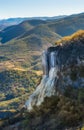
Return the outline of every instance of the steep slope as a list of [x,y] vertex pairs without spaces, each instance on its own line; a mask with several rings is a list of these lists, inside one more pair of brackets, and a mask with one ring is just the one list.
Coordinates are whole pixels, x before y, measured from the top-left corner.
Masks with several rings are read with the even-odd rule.
[[[46,50],[48,51],[44,51],[42,55],[42,59],[43,73],[44,75],[41,83],[37,88],[35,92],[30,98],[28,105],[28,109],[30,109],[31,110],[33,106],[32,105],[32,104],[38,106],[44,101],[45,97],[51,97],[52,95],[56,96],[57,93],[61,93],[60,94],[64,93],[65,89],[69,87],[70,86],[74,88],[76,87],[76,88],[80,87],[84,87],[84,71],[83,71],[84,63],[83,64],[84,56],[84,31],[81,30],[74,34],[69,38],[63,42],[63,40],[61,40],[61,46],[59,43],[59,45],[55,47],[51,47]],[[37,97],[33,99],[34,96]],[[35,99],[35,101],[33,100]]]
[[29,98],[25,104],[25,108],[27,108],[28,114],[28,116],[31,115],[29,118],[30,122],[33,122],[28,125],[29,129],[31,125],[32,129],[37,128],[38,130],[42,129],[46,129],[55,130],[55,129],[60,130],[58,129],[64,130],[84,123],[84,30],[80,30],[82,31],[79,31],[73,35],[67,38],[67,40],[62,39],[56,47],[49,47],[47,50],[43,52],[42,56],[43,76],[41,82],[34,92]]
[[14,38],[18,37],[19,36],[24,33],[27,29],[28,26],[28,29],[31,29],[31,26],[29,24],[25,25],[27,24],[23,25],[25,24],[21,24],[19,25],[15,25],[8,27],[2,31],[0,33],[1,43],[5,43],[13,39]]
[[84,29],[84,13],[82,13],[80,14],[68,16],[62,19],[52,22],[49,23],[48,26],[50,29],[56,33],[57,33],[62,36],[66,36],[71,34],[77,31],[77,30]]

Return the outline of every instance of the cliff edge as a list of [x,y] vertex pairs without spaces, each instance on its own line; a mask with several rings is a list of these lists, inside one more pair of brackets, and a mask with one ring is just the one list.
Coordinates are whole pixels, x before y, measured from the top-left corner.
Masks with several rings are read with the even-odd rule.
[[50,47],[42,53],[42,60],[43,76],[41,82],[34,92],[25,103],[25,106],[27,109],[28,114],[26,114],[28,120],[30,123],[26,127],[31,129],[29,130],[36,130],[34,129],[42,130],[40,129],[53,130],[72,130],[81,129],[84,123],[84,31],[82,30],[81,30],[70,36],[64,38],[57,42],[56,41],[56,46],[52,47]]
[[64,39],[64,38],[60,41],[58,41],[57,45],[54,47],[49,47],[47,50],[43,51],[42,56],[42,61],[43,73],[43,77],[40,84],[35,91],[30,97],[28,101],[27,101],[25,105],[28,110],[31,111],[36,105],[37,107],[40,106],[42,102],[43,103],[46,97],[49,97],[64,94],[66,89],[71,87],[74,88],[84,87],[84,31],[79,31],[73,35]]

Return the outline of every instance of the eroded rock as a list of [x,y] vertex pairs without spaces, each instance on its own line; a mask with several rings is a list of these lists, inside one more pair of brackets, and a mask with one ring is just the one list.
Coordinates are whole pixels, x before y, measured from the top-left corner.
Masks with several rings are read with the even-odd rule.
[[65,44],[61,46],[60,45],[55,47],[51,47],[46,50],[47,51],[43,51],[42,58],[43,73],[43,77],[41,82],[40,84],[35,91],[29,98],[30,99],[26,101],[25,106],[29,111],[32,111],[34,109],[34,105],[35,106],[39,107],[40,106],[43,101],[44,103],[45,97],[49,97],[58,95],[59,94],[63,94],[66,88],[66,87],[70,86],[75,87],[84,87],[84,44],[83,40],[82,42],[77,41],[79,42],[75,43]]

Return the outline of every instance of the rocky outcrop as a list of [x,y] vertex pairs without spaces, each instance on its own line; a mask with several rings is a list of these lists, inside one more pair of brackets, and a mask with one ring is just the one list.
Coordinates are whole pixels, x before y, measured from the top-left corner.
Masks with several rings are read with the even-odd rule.
[[61,44],[54,47],[51,47],[44,51],[43,50],[42,57],[42,61],[43,73],[43,77],[40,84],[35,91],[30,97],[29,100],[26,101],[25,106],[29,111],[32,111],[36,105],[36,107],[38,107],[43,103],[46,97],[49,97],[64,94],[67,87],[71,87],[75,88],[84,87],[84,38],[80,38],[72,41],[66,43],[68,44]]

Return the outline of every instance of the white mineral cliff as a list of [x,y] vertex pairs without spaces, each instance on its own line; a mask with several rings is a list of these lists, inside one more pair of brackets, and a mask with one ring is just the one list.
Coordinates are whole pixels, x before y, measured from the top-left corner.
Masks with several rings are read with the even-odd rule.
[[40,84],[35,91],[30,97],[29,100],[25,103],[25,107],[26,106],[28,110],[32,110],[32,108],[34,105],[38,106],[43,102],[45,97],[49,97],[56,94],[56,89],[55,85],[58,78],[57,74],[58,70],[58,66],[56,64],[56,52],[51,52],[50,55],[47,51],[43,51],[42,58],[43,73],[43,77],[42,80]]
[[[36,107],[40,106],[43,101],[44,101],[45,97],[49,97],[58,95],[59,93],[63,93],[65,88],[69,86],[76,87],[84,87],[84,77],[81,77],[80,74],[80,69],[84,67],[84,50],[84,45],[81,44],[80,47],[77,45],[76,44],[74,48],[74,44],[71,44],[67,46],[65,44],[62,48],[62,46],[52,47],[48,49],[45,51],[43,51],[42,58],[43,73],[43,77],[40,84],[26,102],[25,105],[26,108],[30,111],[32,111],[35,105]],[[74,72],[78,72],[75,76],[74,80],[72,76],[72,75]],[[73,62],[73,66],[72,68],[72,64]]]

